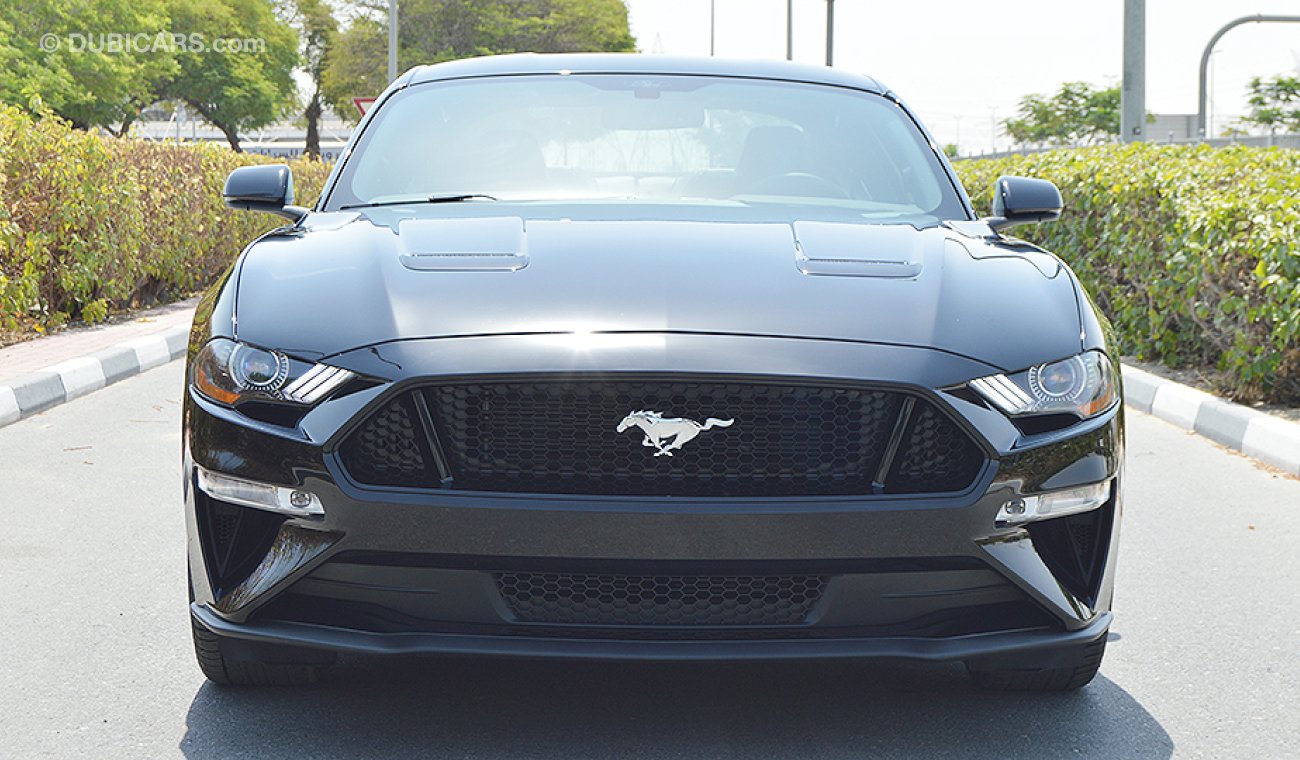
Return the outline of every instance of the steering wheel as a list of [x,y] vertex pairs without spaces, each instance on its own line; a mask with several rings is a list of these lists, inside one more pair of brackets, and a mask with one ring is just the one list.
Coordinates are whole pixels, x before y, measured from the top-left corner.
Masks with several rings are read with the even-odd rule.
[[847,199],[848,195],[843,188],[821,176],[806,172],[792,171],[767,176],[757,181],[746,194],[760,194],[785,195]]

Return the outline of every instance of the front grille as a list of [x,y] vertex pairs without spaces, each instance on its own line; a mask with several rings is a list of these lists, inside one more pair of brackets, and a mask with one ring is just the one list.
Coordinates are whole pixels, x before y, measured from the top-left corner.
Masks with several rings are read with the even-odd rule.
[[[353,480],[365,485],[403,487],[449,487],[471,491],[648,496],[821,496],[962,491],[972,483],[985,459],[974,441],[932,402],[897,391],[802,384],[577,378],[430,385],[396,397],[365,420],[340,448],[341,461]],[[734,421],[728,426],[714,423],[668,456],[642,440],[647,437],[637,426],[618,433],[619,421],[636,410],[651,410],[704,424],[711,418]]]
[[417,419],[411,397],[403,395],[395,398],[372,415],[341,450],[342,461],[353,477],[364,483],[398,486],[421,486],[431,481],[427,441]]
[[891,492],[903,493],[957,491],[967,487],[983,462],[983,455],[953,421],[944,415],[931,403],[918,404],[911,417],[906,434],[887,480]]
[[559,625],[677,626],[783,626],[803,624],[822,595],[826,582],[825,576],[797,575],[752,576],[624,575],[535,572],[514,572],[494,574],[499,593],[519,622]]

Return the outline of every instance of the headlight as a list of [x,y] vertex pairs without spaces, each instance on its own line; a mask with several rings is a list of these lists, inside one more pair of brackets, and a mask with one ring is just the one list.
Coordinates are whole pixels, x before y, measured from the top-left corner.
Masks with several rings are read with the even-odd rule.
[[322,364],[312,364],[291,359],[283,354],[218,337],[201,348],[192,365],[192,385],[205,396],[224,405],[251,399],[259,399],[312,405],[355,376],[351,371]]
[[998,374],[970,381],[970,387],[1007,414],[1015,416],[1060,413],[1072,413],[1086,419],[1110,408],[1118,398],[1118,387],[1113,366],[1108,357],[1100,351],[1089,351],[1064,360],[1038,365],[1025,371],[1009,375]]

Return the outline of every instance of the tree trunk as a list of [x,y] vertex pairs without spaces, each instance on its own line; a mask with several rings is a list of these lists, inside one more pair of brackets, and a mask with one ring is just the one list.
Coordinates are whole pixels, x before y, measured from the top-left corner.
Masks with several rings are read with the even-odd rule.
[[188,100],[184,101],[197,112],[208,122],[220,130],[226,138],[232,150],[237,153],[242,153],[236,129],[234,127],[221,122],[213,118],[211,114],[204,108],[198,104]]
[[136,119],[134,115],[124,119],[116,130],[110,129],[110,133],[115,137],[120,138],[124,137],[128,134],[131,127]]
[[304,152],[307,157],[320,160],[320,152],[319,120],[322,114],[322,107],[320,90],[316,89],[304,112],[304,116],[306,124],[306,130]]
[[220,123],[214,123],[215,126],[222,131],[233,151],[239,153],[243,153],[236,131],[232,128]]

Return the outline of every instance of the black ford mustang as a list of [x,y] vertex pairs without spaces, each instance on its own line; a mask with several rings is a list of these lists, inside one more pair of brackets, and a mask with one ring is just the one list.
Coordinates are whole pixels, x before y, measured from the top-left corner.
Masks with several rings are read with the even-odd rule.
[[282,214],[292,222],[254,241],[201,303],[191,337],[184,419],[184,475],[194,640],[204,674],[222,684],[309,682],[341,652],[675,659],[890,657],[964,661],[979,683],[998,688],[1073,689],[1095,676],[1108,633],[1122,488],[1123,423],[1118,371],[1104,322],[1072,273],[1056,256],[1000,233],[1010,225],[1056,219],[1061,197],[1048,182],[1004,176],[994,189],[994,216],[979,220],[950,166],[900,99],[872,79],[817,67],[654,57],[520,55],[415,68],[389,87],[357,130],[313,210],[294,208],[288,168],[258,165],[233,172],[223,192],[228,205]]

